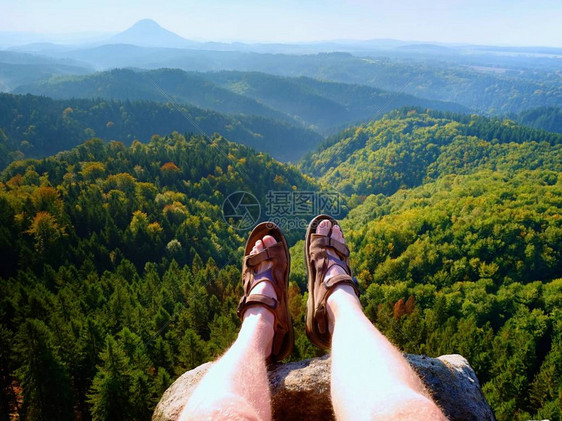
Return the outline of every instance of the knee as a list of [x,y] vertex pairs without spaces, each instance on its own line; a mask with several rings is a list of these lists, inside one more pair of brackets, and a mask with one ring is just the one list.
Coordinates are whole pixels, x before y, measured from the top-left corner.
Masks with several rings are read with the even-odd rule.
[[182,411],[178,419],[179,421],[212,420],[258,421],[262,419],[256,411],[254,407],[241,397],[232,395],[233,396],[225,396],[218,399],[208,398],[210,399],[190,399]]

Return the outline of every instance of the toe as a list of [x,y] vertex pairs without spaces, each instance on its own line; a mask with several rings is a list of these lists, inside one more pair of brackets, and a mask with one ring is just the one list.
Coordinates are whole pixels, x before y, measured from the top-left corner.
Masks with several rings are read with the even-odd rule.
[[[270,246],[276,243],[274,238],[270,236],[265,236],[264,238],[256,241],[254,248],[256,249],[256,253],[262,252],[265,248]],[[261,273],[272,267],[272,263],[269,261],[264,261],[258,265],[254,269],[255,273]]]
[[269,235],[267,235],[263,237],[263,245],[266,247],[270,247],[274,245],[275,245],[276,241],[275,238]]
[[325,219],[320,222],[316,230],[317,233],[323,235],[328,235],[329,232],[331,227],[331,223],[329,220]]
[[339,225],[335,225],[333,229],[332,230],[332,238],[340,242],[345,243],[345,241],[343,235],[343,234]]

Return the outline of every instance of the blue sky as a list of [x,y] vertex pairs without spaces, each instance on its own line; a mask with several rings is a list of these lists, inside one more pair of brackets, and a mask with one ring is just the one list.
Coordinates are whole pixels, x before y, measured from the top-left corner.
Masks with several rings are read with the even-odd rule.
[[160,0],[100,0],[95,2],[75,0],[0,0],[0,31],[30,31],[44,33],[117,32],[125,29],[140,19],[151,18],[168,29],[190,39],[226,41],[234,40],[272,42],[316,41],[320,40],[391,38],[405,40],[451,42],[503,45],[538,45],[562,47],[562,0],[368,0],[229,0]]

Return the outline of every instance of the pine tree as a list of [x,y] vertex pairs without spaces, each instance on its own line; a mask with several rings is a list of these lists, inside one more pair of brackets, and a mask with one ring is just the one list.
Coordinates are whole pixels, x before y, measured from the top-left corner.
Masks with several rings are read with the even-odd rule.
[[16,336],[15,350],[23,363],[16,371],[16,376],[20,379],[24,397],[24,412],[27,420],[68,420],[73,419],[73,403],[70,379],[67,368],[62,361],[50,330],[42,321],[34,319],[27,319],[21,326]]
[[197,333],[192,329],[187,329],[179,344],[178,355],[179,366],[176,366],[176,374],[182,374],[186,371],[196,367],[206,361],[208,356],[205,343]]
[[89,398],[89,402],[92,406],[92,416],[93,420],[125,420],[129,418],[130,409],[129,400],[129,390],[131,386],[130,375],[130,362],[123,349],[115,340],[111,335],[107,335],[105,348],[101,354],[102,363],[99,367],[90,390]]

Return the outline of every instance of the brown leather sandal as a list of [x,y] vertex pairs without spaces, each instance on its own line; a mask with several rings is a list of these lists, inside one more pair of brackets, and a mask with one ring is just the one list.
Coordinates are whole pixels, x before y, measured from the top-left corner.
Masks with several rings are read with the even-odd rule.
[[[307,266],[308,286],[309,293],[307,302],[306,333],[311,342],[322,348],[331,348],[331,336],[328,326],[328,316],[326,306],[327,300],[336,285],[343,284],[351,285],[358,297],[360,295],[357,282],[353,276],[349,264],[349,250],[346,244],[331,238],[332,228],[339,223],[333,218],[327,215],[319,215],[310,222],[307,231],[304,251]],[[316,229],[322,220],[329,220],[333,225],[327,235],[317,234]],[[334,264],[342,267],[346,273],[333,276],[326,281],[325,276],[329,270]],[[327,252],[327,248],[333,249],[338,257],[331,256]]]
[[[271,354],[267,362],[273,362],[281,360],[292,352],[294,344],[294,335],[288,303],[288,284],[290,265],[289,249],[284,236],[278,226],[271,222],[264,222],[255,227],[248,239],[246,244],[243,262],[242,277],[244,293],[238,305],[237,314],[242,319],[245,311],[252,306],[261,306],[272,312],[275,318],[274,327],[274,335]],[[249,255],[257,239],[262,239],[265,235],[270,235],[276,240],[276,244],[254,255]],[[277,299],[260,294],[251,293],[252,289],[261,282],[270,282],[276,293]],[[256,274],[254,268],[264,261],[272,261],[272,267],[264,272]]]

